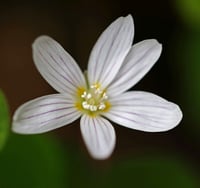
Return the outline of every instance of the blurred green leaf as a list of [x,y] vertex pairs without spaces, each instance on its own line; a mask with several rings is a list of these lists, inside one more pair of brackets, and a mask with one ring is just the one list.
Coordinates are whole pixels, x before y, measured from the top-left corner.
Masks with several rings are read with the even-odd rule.
[[194,28],[200,28],[200,1],[198,0],[177,0],[173,2],[175,2],[176,8],[179,13],[186,24],[188,24]]
[[138,159],[133,159],[119,162],[117,165],[115,165],[107,178],[107,180],[103,186],[119,188],[124,187],[154,188],[197,188],[200,186],[197,177],[193,174],[193,170],[189,167],[187,163],[174,158],[157,156],[153,157],[142,157]]
[[6,100],[4,95],[0,89],[0,152],[4,146],[8,136],[9,130],[9,122],[10,124],[9,116],[9,112]]
[[82,156],[78,155],[70,161],[71,166],[70,169],[70,187],[94,188],[120,188],[125,187],[148,188],[199,188],[200,186],[199,181],[194,169],[187,162],[173,156],[164,156],[160,154],[157,156],[149,156],[137,158],[135,157],[127,159],[120,159],[120,161],[111,161],[111,163],[104,161],[94,161],[94,164],[86,160]]
[[171,42],[171,57],[170,61],[177,66],[177,75],[180,75],[181,79],[180,80],[180,85],[177,87],[180,87],[180,94],[183,105],[182,106],[185,116],[185,121],[189,125],[184,127],[188,130],[187,134],[191,132],[193,137],[197,134],[199,140],[200,125],[199,127],[200,117],[199,115],[200,111],[200,52],[200,31],[195,31],[189,30],[191,31],[178,31],[174,34],[174,38]]
[[0,187],[3,188],[63,188],[67,188],[68,176],[66,169],[67,161],[67,157],[63,151],[60,145],[56,140],[45,135],[30,135],[26,136],[16,135],[11,135],[8,141],[7,146],[0,154],[0,164],[1,168],[0,173]]

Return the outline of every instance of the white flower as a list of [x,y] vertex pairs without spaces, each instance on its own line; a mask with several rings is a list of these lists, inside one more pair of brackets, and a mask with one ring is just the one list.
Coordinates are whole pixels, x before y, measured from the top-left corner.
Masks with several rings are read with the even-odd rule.
[[132,17],[130,15],[126,17],[120,17],[107,28],[99,38],[92,51],[89,60],[87,71],[83,74],[73,58],[55,41],[51,38],[47,36],[42,36],[36,39],[33,45],[33,58],[38,70],[44,78],[60,94],[56,94],[40,97],[28,102],[19,107],[15,113],[13,119],[12,130],[17,133],[28,134],[42,133],[67,125],[81,117],[80,124],[81,133],[90,154],[97,159],[104,159],[110,156],[114,148],[116,139],[114,128],[108,119],[116,123],[129,128],[149,132],[157,132],[166,131],[175,127],[182,120],[182,112],[178,106],[152,93],[137,91],[127,91],[139,81],[151,68],[158,59],[161,53],[162,47],[157,41],[153,39],[140,42],[132,46],[134,31],[134,26]]

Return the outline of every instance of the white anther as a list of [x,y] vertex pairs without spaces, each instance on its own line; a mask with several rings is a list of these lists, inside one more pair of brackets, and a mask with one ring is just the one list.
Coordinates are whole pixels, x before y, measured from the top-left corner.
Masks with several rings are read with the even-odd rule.
[[85,109],[89,109],[90,107],[90,105],[85,101],[83,102],[82,103],[82,107]]
[[91,93],[88,93],[86,98],[89,99],[92,97]]
[[97,88],[94,92],[96,94],[102,94],[103,91],[101,89]]
[[90,111],[97,111],[97,106],[95,105],[89,105],[90,107],[89,106]]
[[96,88],[97,88],[97,85],[91,85],[90,88],[93,88],[91,89]]
[[103,93],[102,99],[103,98],[104,99],[108,99],[108,95],[107,97],[106,93]]
[[87,94],[87,92],[85,90],[84,93],[80,96],[83,98],[85,98]]
[[100,110],[106,109],[104,108],[106,107],[104,103],[100,103],[99,107],[97,108]]

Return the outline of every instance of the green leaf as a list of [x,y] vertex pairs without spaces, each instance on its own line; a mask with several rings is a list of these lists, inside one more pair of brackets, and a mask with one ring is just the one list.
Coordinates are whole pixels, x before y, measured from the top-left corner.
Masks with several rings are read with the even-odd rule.
[[189,166],[187,162],[180,159],[174,157],[164,156],[149,156],[132,159],[121,161],[116,165],[114,167],[110,173],[109,171],[109,175],[105,184],[108,187],[112,186],[116,188],[126,187],[155,188],[179,188],[177,187],[186,188],[197,188],[200,186],[197,175],[195,175],[193,169]]
[[67,184],[68,180],[67,178],[68,174],[66,169],[67,165],[67,157],[65,152],[63,152],[61,145],[54,139],[45,135],[17,135],[11,134],[6,147],[0,154],[0,164],[1,168],[0,173],[0,187],[5,188],[68,188]]
[[91,164],[91,161],[88,161],[79,155],[76,155],[70,163],[71,166],[70,171],[70,183],[71,187],[92,188],[112,188],[110,187],[119,188],[125,187],[148,188],[200,188],[200,183],[198,177],[194,170],[191,166],[190,161],[182,160],[182,156],[174,156],[174,154],[170,154],[166,155],[162,154],[156,155],[149,155],[137,157],[128,158],[121,158],[117,161],[94,161],[95,166]]
[[4,146],[8,136],[9,130],[9,122],[10,124],[9,113],[8,106],[4,95],[0,89],[0,151],[2,150]]
[[197,142],[199,142],[199,138],[200,128],[199,124],[200,120],[199,111],[200,113],[200,52],[199,54],[200,48],[200,31],[195,31],[189,30],[191,31],[178,31],[176,32],[170,46],[171,52],[170,62],[172,62],[174,68],[176,64],[176,71],[178,71],[178,76],[175,74],[174,79],[179,78],[179,83],[178,87],[180,88],[180,98],[182,103],[181,105],[185,114],[187,114],[184,119],[184,121],[188,125],[181,128],[186,130],[187,135],[190,135],[192,139],[196,139]]
[[175,7],[182,18],[184,22],[190,26],[195,29],[199,29],[200,27],[200,1],[198,0],[176,0],[172,3],[174,3]]

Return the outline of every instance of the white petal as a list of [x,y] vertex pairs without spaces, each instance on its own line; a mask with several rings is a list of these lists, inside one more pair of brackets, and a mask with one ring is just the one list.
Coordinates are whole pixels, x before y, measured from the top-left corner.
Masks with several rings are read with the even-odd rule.
[[133,20],[131,16],[130,15],[126,17],[121,17],[119,18],[110,25],[102,34],[99,38],[92,50],[89,60],[88,69],[88,77],[90,84],[99,83],[101,84],[103,88],[106,88],[108,84],[112,81],[122,64],[124,59],[131,47],[134,33],[134,29]]
[[121,94],[121,95],[110,100],[111,106],[112,104],[110,111],[104,114],[104,116],[116,123],[124,126],[130,128],[143,131],[150,132],[157,132],[166,131],[171,129],[178,125],[182,118],[182,113],[180,109],[177,105],[162,98],[154,94],[146,92],[142,92],[136,91],[138,92],[128,92]]
[[15,132],[23,134],[30,134],[41,133],[45,132],[61,127],[70,123],[74,121],[79,118],[81,114],[75,109],[74,104],[71,97],[66,95],[58,94],[53,94],[55,95],[50,95],[38,98],[37,98],[26,103],[19,107],[15,113],[13,118],[12,129]]
[[82,136],[84,140],[89,152],[93,158],[98,159],[105,159],[109,157],[113,151],[115,144],[116,139],[115,132],[113,127],[109,121],[101,117],[95,117],[93,118],[86,115],[85,115],[81,117],[81,130]]
[[123,64],[118,73],[116,77],[113,81],[109,86],[107,92],[111,95],[117,95],[129,89],[137,83],[152,67],[158,59],[161,53],[162,47],[162,45],[158,43],[155,39],[148,39],[150,40],[145,40],[136,44],[133,46],[125,59]]
[[74,93],[77,89],[77,87],[81,87],[85,86],[85,80],[83,75],[80,69],[73,58],[63,49],[61,45],[51,38],[47,36],[41,36],[37,38],[33,44],[33,58],[37,68],[46,81],[55,89],[59,92],[64,93],[69,93],[74,94]]

